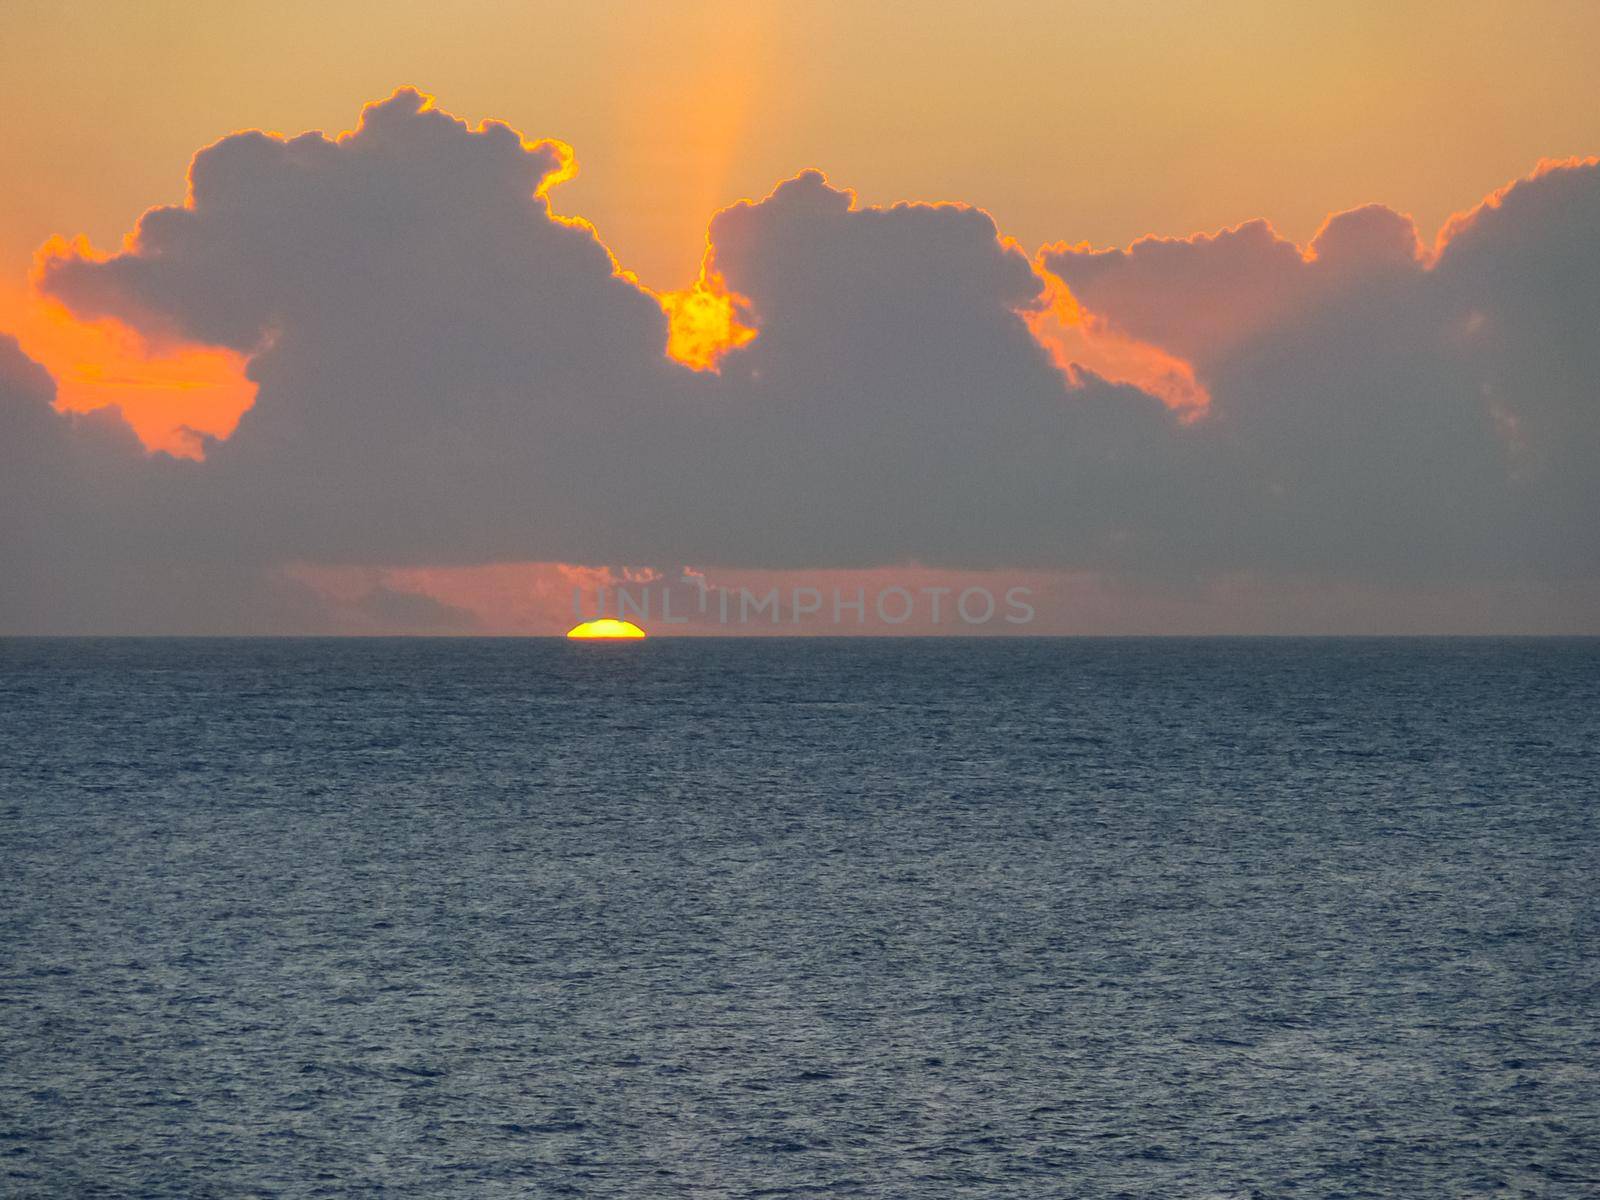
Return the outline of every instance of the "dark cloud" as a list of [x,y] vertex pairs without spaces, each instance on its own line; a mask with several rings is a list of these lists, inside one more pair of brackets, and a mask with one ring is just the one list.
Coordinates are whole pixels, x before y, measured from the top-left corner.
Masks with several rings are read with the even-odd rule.
[[[988,215],[956,205],[862,209],[814,172],[796,177],[759,204],[738,205],[716,217],[710,267],[749,300],[762,334],[725,360],[721,377],[694,373],[665,357],[666,319],[657,299],[620,274],[591,229],[556,218],[538,190],[559,165],[497,125],[474,131],[404,92],[370,110],[349,138],[234,136],[200,153],[189,204],[146,214],[128,252],[104,262],[62,258],[46,267],[44,287],[85,314],[115,316],[152,330],[258,348],[250,366],[259,398],[228,442],[212,444],[193,493],[196,509],[228,530],[223,552],[265,558],[426,563],[521,559],[836,565],[905,560],[981,562],[1055,558],[1108,533],[1092,502],[1113,490],[1139,496],[1106,452],[1126,453],[1142,428],[1173,423],[1159,403],[1094,384],[1072,394],[1017,312],[1038,299],[1042,282],[1021,250],[1002,244]],[[1068,528],[1054,518],[1071,496],[1082,517]],[[216,544],[192,527],[192,545]]]
[[144,500],[141,489],[146,470],[137,439],[113,408],[79,416],[54,410],[55,384],[43,368],[26,357],[12,338],[0,334],[0,617],[1,627],[26,628],[52,626],[87,597],[108,586],[108,573],[119,568],[126,554],[122,539]]
[[1089,306],[1117,326],[1195,361],[1215,400],[1198,440],[1231,442],[1211,476],[1229,481],[1246,536],[1218,553],[1223,560],[1301,569],[1338,566],[1383,577],[1585,576],[1600,570],[1600,541],[1590,533],[1600,506],[1594,459],[1600,448],[1600,250],[1600,167],[1587,162],[1551,165],[1449,225],[1434,256],[1422,254],[1410,219],[1376,205],[1332,217],[1304,256],[1260,222],[1213,237],[1143,243],[1103,254],[1057,247],[1043,257]]
[[251,133],[229,137],[196,156],[188,204],[145,214],[130,251],[105,262],[61,259],[47,266],[42,286],[86,315],[113,315],[142,328],[257,350],[249,368],[260,395],[231,440],[210,445],[203,504],[251,554],[474,561],[528,542],[554,503],[596,487],[597,448],[622,438],[621,449],[635,449],[659,404],[684,372],[662,357],[666,322],[658,302],[622,276],[591,228],[553,218],[541,189],[566,170],[566,150],[552,143],[526,144],[503,124],[468,127],[406,90],[366,110],[357,132],[334,141],[312,133],[286,141]]
[[1177,421],[1158,401],[1099,382],[1071,389],[1019,314],[1042,301],[1044,283],[1020,249],[1002,242],[989,215],[956,204],[861,208],[815,172],[805,172],[757,203],[741,203],[718,214],[711,224],[710,266],[751,303],[761,333],[725,360],[718,389],[725,417],[712,432],[735,485],[713,497],[742,521],[704,521],[720,531],[716,541],[680,558],[764,566],[858,566],[904,561],[973,566],[1049,561],[1096,553],[1142,501],[1140,485],[1126,470],[1130,454],[1158,454]]
[[1187,238],[1145,238],[1125,250],[1096,251],[1086,247],[1048,246],[1040,255],[1045,267],[1066,281],[1081,302],[1125,332],[1176,353],[1205,371],[1224,362],[1260,332],[1289,323],[1343,288],[1420,267],[1421,247],[1413,221],[1378,204],[1331,216],[1306,252],[1277,234],[1268,223],[1259,219],[1218,233]]
[[[705,277],[740,295],[759,336],[701,373],[670,360],[663,304],[617,266],[592,228],[553,213],[545,192],[571,170],[567,148],[488,123],[473,129],[402,90],[340,139],[233,134],[196,157],[187,204],[146,213],[128,249],[106,260],[64,257],[46,264],[41,286],[85,316],[114,316],[149,333],[248,350],[259,397],[231,439],[210,443],[203,465],[137,455],[124,432],[52,413],[48,382],[24,364],[5,365],[0,427],[18,464],[5,483],[7,552],[73,562],[72,581],[86,587],[103,565],[164,563],[196,580],[257,580],[291,562],[403,566],[528,560],[832,567],[895,564],[1068,567],[1163,583],[1231,572],[1367,586],[1595,578],[1599,275],[1596,166],[1571,164],[1523,181],[1450,227],[1436,255],[1424,254],[1410,219],[1377,205],[1334,216],[1304,253],[1259,221],[1211,237],[1144,241],[1119,252],[1052,246],[1034,263],[979,210],[952,204],[864,208],[812,171],[714,217]],[[1196,420],[1089,369],[1064,373],[1028,324],[1052,300],[1041,266],[1066,281],[1101,331],[1191,362],[1212,400]],[[376,595],[368,616],[453,626],[458,614],[417,611],[416,599]],[[0,619],[13,626],[42,611],[6,592]]]

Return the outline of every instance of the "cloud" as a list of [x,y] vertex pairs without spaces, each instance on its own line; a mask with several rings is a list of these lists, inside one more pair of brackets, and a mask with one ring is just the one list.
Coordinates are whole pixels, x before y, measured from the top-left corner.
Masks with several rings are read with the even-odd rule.
[[697,513],[696,527],[714,533],[673,557],[679,560],[755,566],[863,566],[903,561],[978,566],[1053,560],[1066,548],[1086,554],[1110,536],[1117,506],[1139,503],[1116,459],[1142,440],[1156,446],[1177,421],[1153,398],[1094,379],[1075,387],[1033,335],[1024,316],[1046,302],[1046,285],[1022,249],[1001,238],[989,214],[961,205],[898,204],[885,208],[865,207],[809,170],[781,184],[767,198],[726,208],[711,221],[709,263],[732,290],[747,300],[759,334],[725,358],[715,388],[721,417],[694,440],[718,446],[716,474],[702,482],[702,494],[715,508]]
[[[153,333],[250,348],[258,399],[230,439],[210,443],[192,498],[224,537],[193,528],[191,542],[261,559],[422,565],[507,560],[752,562],[761,565],[857,565],[898,560],[996,562],[1056,555],[1052,510],[1120,485],[1100,443],[1167,420],[1159,404],[1093,382],[1073,390],[1018,311],[1041,300],[1044,285],[1023,251],[1001,240],[988,214],[955,204],[863,208],[812,171],[715,217],[705,277],[738,296],[758,335],[720,358],[721,375],[689,371],[665,354],[669,322],[662,303],[620,270],[590,227],[554,215],[542,191],[567,170],[563,157],[491,123],[474,130],[403,91],[366,111],[356,132],[337,139],[236,134],[197,156],[187,204],[145,214],[126,252],[107,259],[59,257],[41,271],[42,287],[86,316],[113,316]],[[1100,424],[1075,471],[1057,455],[1083,422]]]
[[1419,268],[1422,250],[1413,221],[1378,204],[1331,216],[1306,250],[1279,236],[1265,220],[1254,220],[1221,232],[1184,238],[1145,238],[1124,250],[1096,251],[1086,245],[1046,247],[1040,254],[1044,266],[1065,281],[1079,301],[1123,333],[1151,342],[1196,365],[1202,373],[1238,352],[1242,343],[1268,329],[1289,322],[1329,295],[1380,275]]
[[1593,160],[1547,165],[1446,226],[1434,254],[1424,254],[1410,219],[1377,205],[1333,216],[1304,253],[1258,221],[1214,236],[1139,242],[1125,251],[1047,250],[1043,260],[1112,325],[1190,359],[1216,400],[1201,439],[1232,442],[1214,476],[1232,480],[1232,506],[1251,517],[1280,513],[1282,521],[1246,521],[1247,540],[1216,550],[1239,564],[1338,567],[1390,577],[1582,576],[1600,568],[1600,541],[1584,533],[1600,510],[1600,489],[1590,466],[1600,445],[1600,361],[1593,336],[1600,330],[1600,273],[1594,233],[1600,226],[1600,168]]
[[249,350],[258,400],[229,440],[211,442],[201,488],[206,508],[253,554],[312,558],[473,559],[496,555],[533,536],[544,514],[593,490],[601,445],[637,450],[659,418],[644,402],[665,401],[687,373],[662,356],[668,323],[659,302],[622,273],[590,227],[554,216],[542,192],[570,171],[570,153],[554,142],[528,143],[495,122],[470,129],[409,90],[367,109],[357,130],[333,140],[314,133],[286,140],[252,132],[228,137],[196,156],[187,204],[145,214],[127,252],[103,261],[64,257],[45,266],[41,286],[86,316],[114,316],[142,329]]
[[[1597,487],[1600,176],[1593,161],[1549,166],[1451,223],[1429,254],[1410,219],[1377,204],[1337,215],[1302,249],[1259,222],[1189,239],[1147,239],[1121,251],[1055,244],[1031,258],[981,210],[955,203],[866,206],[813,170],[714,215],[700,283],[684,294],[654,295],[615,261],[593,227],[554,211],[549,193],[575,169],[570,150],[488,121],[473,128],[402,89],[341,136],[232,134],[196,156],[186,203],[146,213],[121,253],[102,257],[61,245],[40,269],[39,287],[83,317],[114,317],[146,334],[243,352],[258,395],[230,438],[207,440],[201,464],[138,454],[125,431],[52,413],[47,377],[12,363],[2,420],[14,458],[1,537],[74,584],[155,561],[215,581],[273,577],[304,601],[302,568],[414,571],[528,562],[696,563],[732,568],[1021,568],[1099,573],[1134,588],[1229,576],[1370,589],[1600,578]],[[459,605],[426,611],[379,575],[362,618],[464,627]],[[43,601],[0,602],[0,622],[13,627]]]
[[54,409],[55,385],[48,372],[21,352],[15,340],[0,334],[0,566],[0,613],[12,626],[45,619],[56,605],[69,606],[77,595],[100,586],[107,569],[122,557],[118,543],[129,513],[139,509],[142,499],[137,493],[140,457],[137,440],[113,408],[89,414],[67,414]]
[[1551,565],[1591,571],[1600,563],[1600,539],[1594,533],[1600,508],[1600,324],[1600,161],[1590,159],[1545,163],[1530,177],[1506,188],[1446,226],[1432,274],[1444,309],[1442,317],[1469,369],[1500,436],[1508,468],[1506,484],[1521,512],[1521,535],[1531,538],[1530,551]]

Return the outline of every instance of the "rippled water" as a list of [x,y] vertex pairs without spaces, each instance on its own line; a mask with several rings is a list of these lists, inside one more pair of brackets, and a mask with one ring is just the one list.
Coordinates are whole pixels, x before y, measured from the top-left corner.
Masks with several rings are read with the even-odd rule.
[[416,641],[158,641],[0,641],[0,1193],[11,1196],[870,1196],[874,1197],[1589,1196],[1600,1194],[1600,642],[1592,641]]

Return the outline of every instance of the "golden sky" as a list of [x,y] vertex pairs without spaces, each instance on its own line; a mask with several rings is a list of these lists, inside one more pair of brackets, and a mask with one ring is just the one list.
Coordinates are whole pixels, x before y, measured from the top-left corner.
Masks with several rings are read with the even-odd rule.
[[[711,0],[565,2],[237,0],[221,5],[157,0],[7,0],[0,8],[0,98],[7,116],[0,156],[0,328],[50,372],[62,408],[118,404],[147,445],[198,454],[190,429],[223,435],[254,394],[240,353],[217,346],[149,343],[155,323],[74,320],[32,291],[29,272],[46,244],[59,260],[114,251],[145,209],[181,203],[193,155],[238,129],[347,131],[367,104],[416,86],[464,121],[501,120],[530,139],[558,138],[574,147],[579,173],[549,193],[556,212],[590,221],[622,266],[636,275],[685,327],[722,351],[754,332],[730,326],[740,297],[693,291],[712,213],[816,166],[864,207],[905,200],[960,201],[990,213],[1003,240],[988,252],[1126,246],[1147,235],[1184,237],[1262,218],[1303,246],[1332,214],[1376,203],[1413,216],[1426,243],[1446,221],[1544,162],[1600,152],[1600,107],[1594,103],[1593,47],[1600,44],[1600,2],[1572,1],[1284,4],[1280,0],[1016,1],[733,3]],[[1019,313],[1076,386],[1078,365],[1193,414],[1206,408],[1208,380],[1184,357],[1102,321],[1093,340],[1062,275],[1047,307]],[[1506,219],[1580,260],[1585,237],[1560,222],[1583,220],[1572,177],[1540,186],[1552,209]],[[1386,209],[1344,226],[1347,240],[1411,227]],[[1555,289],[1548,312],[1581,323],[1583,300]],[[1227,255],[1273,251],[1271,234],[1257,228]],[[832,204],[822,183],[809,176],[790,195]],[[1175,289],[1155,275],[1151,303]]]
[[1329,212],[1376,200],[1414,214],[1425,233],[1543,158],[1592,153],[1600,146],[1600,107],[1594,103],[1593,47],[1600,44],[1600,6],[1589,2],[1287,5],[1268,0],[1111,4],[1066,2],[869,4],[828,0],[789,5],[703,2],[501,3],[386,0],[382,3],[9,0],[0,10],[0,95],[8,117],[0,151],[0,277],[17,289],[36,245],[57,233],[112,247],[145,207],[181,200],[185,167],[196,149],[235,129],[348,129],[362,104],[413,83],[466,118],[498,117],[532,137],[559,137],[576,147],[581,175],[561,189],[558,206],[592,220],[623,261],[654,287],[681,287],[694,273],[709,211],[814,165],[870,203],[955,197],[982,206],[1027,247],[1058,239],[1120,246],[1146,233],[1189,234],[1261,216],[1303,241]]
[[694,277],[712,211],[813,165],[872,205],[904,199],[957,199],[983,207],[1027,249],[1060,241],[1122,246],[1145,234],[1189,235],[1264,216],[1289,238],[1307,240],[1328,213],[1377,200],[1414,215],[1427,238],[1445,219],[1545,158],[1594,153],[1600,142],[1590,51],[1600,43],[1600,6],[1591,2],[1285,5],[1268,0],[1166,1],[1127,5],[1031,0],[985,7],[949,0],[877,5],[831,0],[784,5],[696,0],[569,3],[231,1],[226,3],[10,0],[0,8],[0,98],[7,114],[0,173],[0,325],[56,374],[64,406],[120,402],[148,441],[174,446],[174,423],[224,433],[249,396],[230,357],[198,352],[132,370],[118,334],[53,320],[28,293],[29,262],[48,237],[80,237],[112,250],[146,207],[182,201],[186,166],[196,150],[239,128],[337,131],[351,127],[362,104],[411,83],[467,119],[497,118],[533,137],[559,137],[576,147],[580,174],[553,198],[560,211],[590,219],[622,262],[658,291],[685,287]]

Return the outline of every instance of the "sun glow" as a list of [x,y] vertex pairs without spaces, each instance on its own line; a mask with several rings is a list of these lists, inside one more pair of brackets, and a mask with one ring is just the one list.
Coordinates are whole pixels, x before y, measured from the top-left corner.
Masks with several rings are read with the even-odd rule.
[[572,628],[565,636],[569,639],[641,639],[647,636],[641,628],[631,622],[607,618],[603,618],[582,623]]
[[1097,315],[1083,308],[1066,283],[1036,260],[1035,267],[1045,282],[1040,304],[1018,311],[1034,338],[1073,384],[1078,383],[1082,367],[1114,383],[1128,383],[1155,396],[1188,421],[1207,412],[1211,396],[1188,362],[1157,347],[1122,334]]
[[722,355],[753,340],[757,331],[740,320],[741,310],[748,309],[748,300],[725,289],[720,276],[702,276],[692,289],[662,294],[660,300],[669,318],[668,356],[693,369],[716,371]]
[[86,241],[53,238],[37,251],[28,292],[0,292],[0,328],[14,335],[25,352],[50,371],[57,384],[56,408],[80,413],[115,405],[148,449],[194,459],[204,458],[204,436],[227,438],[255,400],[256,384],[246,376],[247,356],[226,348],[168,338],[151,339],[120,320],[109,317],[81,319],[59,302],[38,293],[37,282],[48,260],[65,257],[102,258]]

